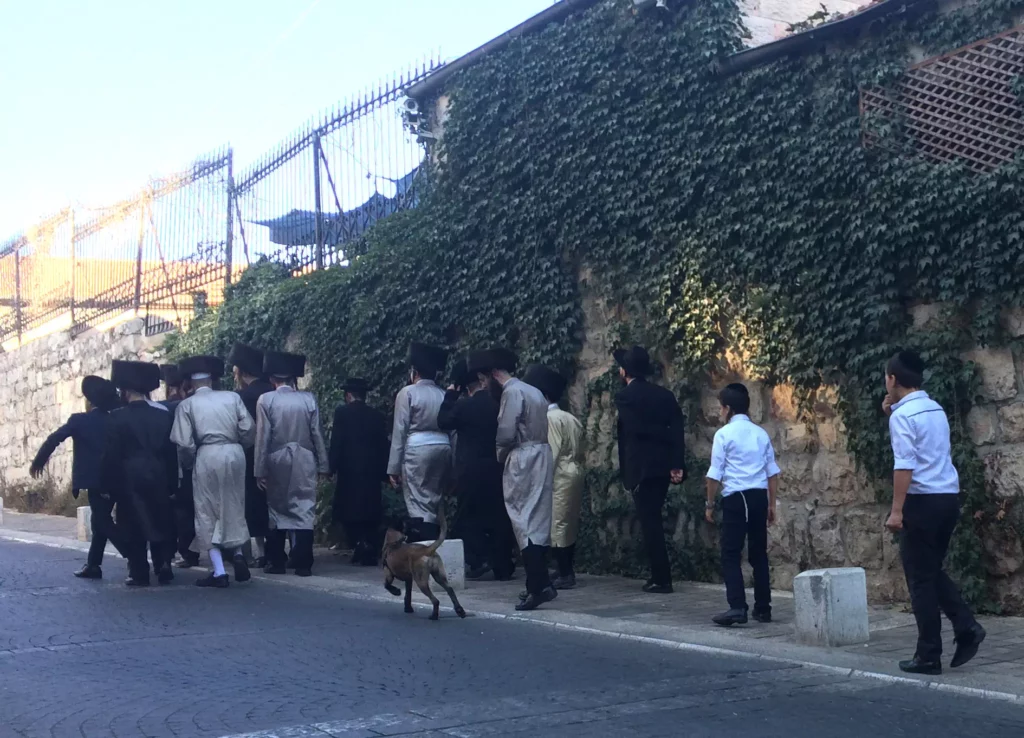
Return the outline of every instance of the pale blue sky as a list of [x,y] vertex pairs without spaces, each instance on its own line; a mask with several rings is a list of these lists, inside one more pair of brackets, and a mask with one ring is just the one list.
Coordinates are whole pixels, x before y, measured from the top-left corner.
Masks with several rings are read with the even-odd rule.
[[235,149],[236,168],[245,166],[316,113],[435,50],[447,58],[459,56],[552,4],[545,0],[0,0],[0,225],[0,241],[43,216],[68,205],[99,206],[133,193],[150,177],[174,172],[201,155],[229,142]]

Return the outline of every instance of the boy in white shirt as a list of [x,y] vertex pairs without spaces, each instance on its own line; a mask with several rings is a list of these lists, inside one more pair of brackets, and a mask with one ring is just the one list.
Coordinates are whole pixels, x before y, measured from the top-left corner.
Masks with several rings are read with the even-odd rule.
[[893,503],[886,527],[893,531],[900,531],[902,561],[919,632],[917,647],[913,659],[898,663],[904,672],[934,675],[941,674],[942,637],[940,608],[952,622],[957,646],[950,666],[959,667],[974,657],[986,633],[962,599],[960,592],[942,568],[951,538],[960,516],[958,473],[951,460],[949,423],[943,408],[919,388],[923,385],[924,362],[915,352],[901,351],[889,360],[885,371],[887,393],[882,406],[889,419],[891,442],[894,454]]
[[707,475],[706,520],[712,524],[716,497],[720,486],[722,491],[721,560],[729,607],[728,611],[712,619],[717,624],[725,627],[748,622],[748,610],[740,562],[745,539],[748,547],[748,557],[754,573],[754,619],[764,623],[771,622],[771,595],[767,549],[767,528],[774,520],[775,502],[779,471],[768,434],[748,418],[750,400],[748,390],[743,384],[733,383],[719,393],[723,425],[714,436],[711,463]]

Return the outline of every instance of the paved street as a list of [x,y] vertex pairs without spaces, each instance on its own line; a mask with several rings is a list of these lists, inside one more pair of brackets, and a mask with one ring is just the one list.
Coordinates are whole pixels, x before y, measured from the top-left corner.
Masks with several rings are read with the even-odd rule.
[[1024,734],[1024,707],[745,659],[682,652],[522,623],[476,618],[457,620],[448,608],[439,623],[402,613],[401,605],[367,602],[260,580],[223,591],[203,591],[189,585],[197,575],[185,573],[170,587],[128,591],[120,583],[124,562],[110,558],[105,582],[79,582],[68,574],[84,559],[79,552],[0,540],[0,737],[227,736],[263,731],[268,736],[355,736],[402,735],[464,737],[517,735],[560,736],[847,736],[884,735],[979,736]]

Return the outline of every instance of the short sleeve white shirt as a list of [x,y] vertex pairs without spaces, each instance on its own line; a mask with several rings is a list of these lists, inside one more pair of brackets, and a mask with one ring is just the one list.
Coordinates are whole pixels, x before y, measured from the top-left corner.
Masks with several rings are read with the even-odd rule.
[[911,470],[912,476],[908,494],[956,494],[960,491],[958,473],[952,462],[950,450],[950,431],[947,417],[943,408],[923,391],[914,391],[892,406],[889,420],[890,438],[895,459],[894,470]]
[[761,427],[752,422],[747,415],[734,415],[729,422],[714,434],[711,463],[706,477],[721,482],[723,496],[754,489],[767,489],[768,479],[780,473],[769,436]]

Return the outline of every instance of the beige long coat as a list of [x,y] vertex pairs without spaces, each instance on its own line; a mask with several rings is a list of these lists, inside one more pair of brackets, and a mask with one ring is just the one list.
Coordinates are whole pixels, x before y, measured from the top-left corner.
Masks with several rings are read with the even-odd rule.
[[554,464],[551,546],[564,548],[573,545],[577,540],[584,482],[584,432],[580,421],[571,414],[552,404],[547,411],[548,431],[548,442],[551,447]]

